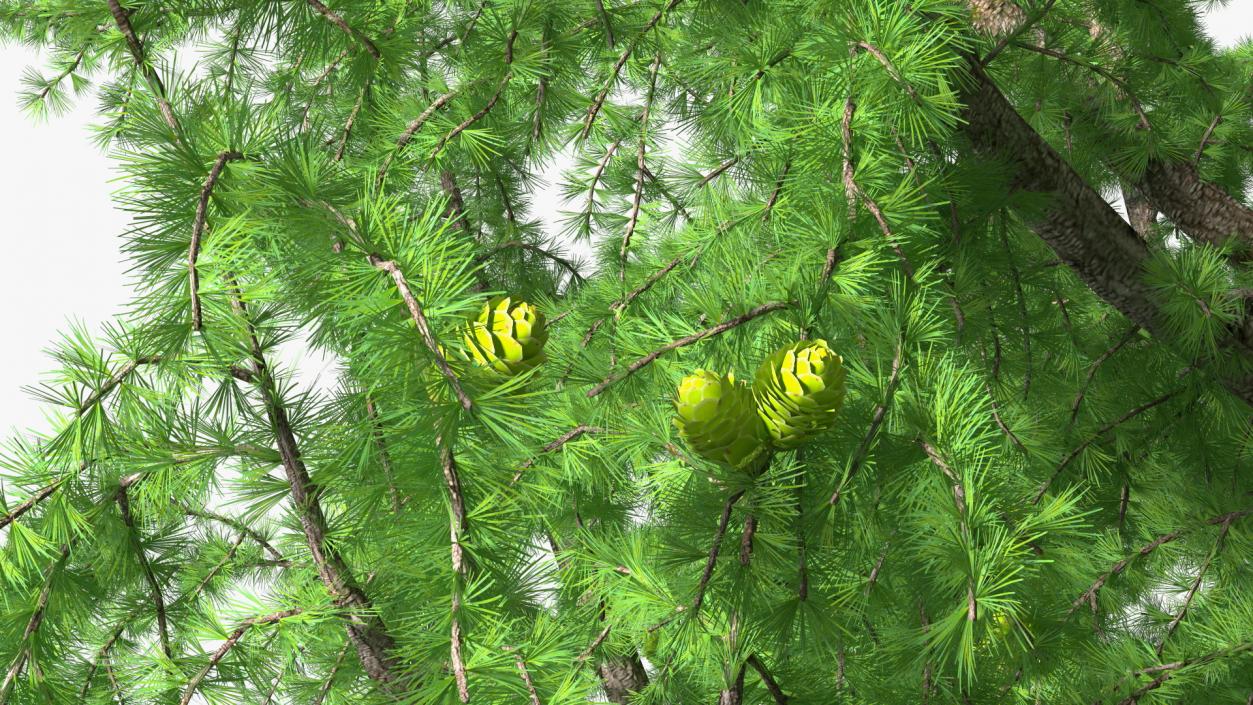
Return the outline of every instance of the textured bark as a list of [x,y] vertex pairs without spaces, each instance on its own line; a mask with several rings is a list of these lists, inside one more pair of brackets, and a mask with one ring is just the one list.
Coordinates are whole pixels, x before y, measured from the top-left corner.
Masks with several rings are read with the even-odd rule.
[[606,658],[598,667],[598,672],[607,697],[610,702],[620,705],[625,705],[633,693],[639,692],[648,685],[648,678],[638,654],[627,656],[618,656]]
[[1139,187],[1148,201],[1181,229],[1195,240],[1221,246],[1234,238],[1237,251],[1246,255],[1253,251],[1253,210],[1233,198],[1219,186],[1203,180],[1193,165],[1155,160],[1149,162]]
[[[1101,298],[1158,338],[1166,338],[1162,313],[1154,293],[1143,277],[1150,251],[1134,230],[1045,140],[1028,125],[982,69],[972,61],[970,82],[963,89],[965,132],[977,152],[1000,158],[1009,168],[1011,190],[1047,194],[1052,198],[1044,207],[1020,213],[1029,227]],[[1229,353],[1242,358],[1253,358],[1253,326],[1247,318],[1231,329],[1222,343]],[[1243,375],[1222,380],[1228,389],[1247,402],[1253,403],[1253,379]]]
[[1156,221],[1158,210],[1139,192],[1137,188],[1124,182],[1120,188],[1129,221],[1132,227],[1142,239],[1146,239]]

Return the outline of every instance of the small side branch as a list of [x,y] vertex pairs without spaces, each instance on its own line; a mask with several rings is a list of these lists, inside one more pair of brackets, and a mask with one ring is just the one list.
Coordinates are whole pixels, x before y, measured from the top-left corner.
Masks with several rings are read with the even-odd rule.
[[376,44],[363,33],[349,26],[342,17],[318,0],[307,0],[307,4],[346,34],[352,37],[362,44],[363,48],[376,60],[381,59],[381,54]]
[[661,62],[661,53],[658,51],[650,68],[650,82],[643,110],[637,155],[637,164],[632,202],[619,253],[620,264],[619,281],[624,282],[629,249],[632,237],[637,227],[642,205],[645,176],[647,171],[646,156],[648,127],[649,117],[655,93],[657,75]]
[[408,308],[423,342],[434,357],[437,365],[443,375],[447,379],[463,409],[467,411],[472,409],[473,403],[464,390],[458,378],[449,365],[444,355],[435,339],[421,306],[410,290],[404,274],[394,262],[382,259],[376,255],[372,254],[366,258],[374,267],[389,273]]
[[1175,632],[1187,613],[1213,560],[1222,549],[1231,524],[1238,517],[1230,515],[1221,522],[1219,533],[1213,547],[1200,567],[1192,584],[1178,613],[1171,619],[1166,632],[1156,650],[1158,657],[1162,656],[1166,643]]
[[859,445],[850,464],[849,469],[829,500],[829,505],[835,505],[839,502],[843,488],[847,486],[857,474],[863,464],[873,442],[890,406],[899,383],[903,356],[903,340],[898,340],[885,393],[885,398],[874,410],[869,429]]
[[202,186],[194,218],[188,256],[189,285],[192,313],[192,327],[194,331],[202,331],[202,308],[199,293],[200,280],[197,265],[200,252],[202,239],[206,223],[209,200],[225,166],[229,161],[242,159],[243,155],[236,151],[222,151],[217,157]]
[[882,234],[893,250],[901,264],[903,270],[911,281],[914,276],[914,269],[902,249],[896,242],[890,226],[877,202],[865,192],[855,180],[852,162],[852,135],[851,124],[856,105],[850,96],[845,102],[841,126],[842,142],[842,176],[849,202],[849,215],[851,220],[855,217],[856,207],[859,201],[864,204],[875,220]]
[[535,254],[550,260],[556,263],[571,274],[574,279],[583,282],[585,278],[570,260],[540,246],[518,240],[511,240],[495,246],[489,250],[475,257],[474,262],[478,264],[488,260],[501,252],[511,249],[521,249]]
[[302,609],[294,608],[246,620],[239,625],[218,648],[211,656],[209,662],[195,675],[189,681],[180,700],[180,705],[188,705],[206,676],[212,671],[248,631],[254,627],[276,623],[284,619],[301,613]]
[[789,307],[791,302],[771,302],[754,308],[743,314],[717,325],[671,342],[633,362],[623,372],[611,375],[591,389],[585,395],[590,398],[597,396],[610,386],[634,374],[666,353],[718,335],[763,315]]
[[151,87],[160,112],[165,123],[176,136],[180,133],[179,125],[167,97],[165,87],[156,71],[148,61],[142,44],[129,21],[130,12],[121,6],[119,0],[107,0],[108,7],[116,25],[123,36],[137,68]]
[[1174,390],[1134,408],[1117,419],[1106,424],[1067,455],[1049,478],[1040,488],[1031,502],[1037,505],[1057,477],[1089,446],[1102,438],[1111,430],[1144,412],[1164,403],[1178,394],[1179,390]]
[[777,705],[786,705],[788,702],[788,698],[761,660],[758,655],[753,654],[748,657],[747,662],[758,674],[763,684],[771,695]]
[[[585,434],[593,434],[604,433],[605,429],[588,425],[580,424],[544,446],[541,450],[542,454],[554,452],[566,444]],[[510,484],[513,485],[517,483],[525,470],[533,466],[536,460],[531,458],[521,464],[511,480]]]
[[694,618],[701,608],[708,585],[712,577],[731,514],[733,507],[745,495],[745,490],[739,490],[730,496],[724,504],[717,529],[711,546],[707,560],[697,588],[697,592],[692,604],[691,614]]
[[1141,329],[1139,325],[1133,324],[1126,333],[1112,346],[1103,353],[1090,365],[1085,379],[1071,406],[1069,425],[1073,426],[1077,418],[1078,413],[1086,394],[1087,390],[1100,367],[1134,338]]
[[174,657],[170,646],[167,613],[163,592],[149,561],[139,535],[130,507],[126,484],[117,490],[116,499],[123,523],[127,528],[131,542],[141,569],[149,586],[156,615],[159,641],[163,652],[168,659]]

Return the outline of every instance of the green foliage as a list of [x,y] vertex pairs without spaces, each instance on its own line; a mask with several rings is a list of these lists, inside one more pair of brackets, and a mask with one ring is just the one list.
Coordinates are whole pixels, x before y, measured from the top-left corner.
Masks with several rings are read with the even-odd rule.
[[[46,68],[28,72],[22,102],[36,117],[55,116],[76,99],[98,101],[97,138],[123,170],[117,201],[134,219],[124,245],[137,289],[132,308],[98,336],[74,327],[50,350],[54,369],[32,392],[48,408],[49,424],[5,445],[0,558],[0,703],[640,703],[1247,703],[1253,688],[1253,511],[1248,409],[1216,382],[1240,362],[1222,349],[1248,313],[1248,273],[1237,252],[1189,240],[1164,220],[1141,233],[1153,255],[1145,276],[1166,315],[1157,339],[1107,306],[1028,228],[1045,197],[1013,191],[1002,164],[976,157],[959,131],[969,57],[991,57],[986,68],[1028,121],[1089,184],[1112,194],[1160,158],[1196,163],[1202,177],[1239,199],[1253,174],[1253,44],[1220,52],[1198,31],[1196,4],[1179,0],[1068,0],[1022,3],[944,0],[340,1],[0,0],[2,36],[46,49]],[[840,395],[800,408],[806,442],[781,441],[759,472],[725,472],[726,436],[712,453],[674,426],[674,389],[698,368],[750,375],[769,358],[765,385],[781,381],[775,350],[821,339],[842,357]],[[333,372],[312,380],[283,362],[304,347],[333,360]],[[459,355],[472,316],[484,323],[475,360],[510,374],[488,375]],[[999,36],[977,26],[998,7],[1026,24]],[[526,300],[499,330],[482,307]],[[545,188],[566,198],[564,213],[550,212]]]

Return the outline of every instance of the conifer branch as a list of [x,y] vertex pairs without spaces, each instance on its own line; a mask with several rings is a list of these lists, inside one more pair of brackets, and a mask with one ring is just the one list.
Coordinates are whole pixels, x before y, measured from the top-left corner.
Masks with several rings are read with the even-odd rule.
[[[576,439],[585,434],[598,434],[606,432],[606,429],[587,425],[580,424],[544,446],[541,450],[542,454],[550,453],[559,449],[567,443]],[[524,470],[528,469],[534,465],[536,459],[532,458],[523,462],[510,481],[510,485],[515,485],[520,479]]]
[[30,657],[31,639],[39,630],[44,620],[49,599],[51,595],[53,580],[68,558],[70,551],[70,546],[66,544],[61,546],[60,555],[47,571],[45,579],[33,610],[21,637],[21,645],[4,678],[0,685],[0,705],[6,705],[18,678]]
[[901,85],[911,100],[917,105],[922,105],[922,100],[913,85],[906,81],[895,66],[878,47],[864,41],[860,41],[855,44],[855,48],[869,53],[881,64],[892,80]]
[[341,132],[341,137],[335,153],[333,161],[337,162],[342,161],[352,129],[365,100],[366,95],[370,88],[370,82],[367,81],[358,95],[358,96]]
[[133,550],[149,587],[156,615],[159,643],[166,657],[172,659],[173,655],[169,641],[168,617],[162,589],[154,573],[150,562],[142,545],[140,536],[132,515],[127,490],[127,485],[123,484],[118,490],[115,496],[122,520],[128,531]]
[[1183,603],[1179,610],[1172,618],[1168,625],[1167,630],[1158,645],[1156,651],[1159,658],[1162,656],[1166,643],[1175,632],[1187,613],[1213,560],[1222,549],[1232,523],[1238,517],[1234,515],[1227,515],[1220,524],[1220,531],[1213,547],[1198,570],[1195,578],[1186,595]]
[[454,89],[442,94],[425,109],[415,119],[410,122],[397,140],[394,148],[387,156],[380,167],[375,179],[375,187],[378,188],[382,183],[395,156],[405,148],[416,134],[433,114],[447,105],[449,101],[458,94],[458,90]]
[[528,693],[529,705],[542,705],[541,701],[527,666],[521,650],[515,647],[507,646],[501,648],[507,652],[513,653],[515,657],[515,663]]
[[712,577],[733,507],[745,495],[745,490],[739,490],[728,497],[723,506],[719,522],[697,589],[690,612],[693,618],[697,616],[703,603],[707,587]]
[[476,264],[484,262],[501,252],[511,249],[521,249],[538,255],[554,262],[570,273],[573,278],[580,282],[586,281],[585,277],[581,274],[576,266],[570,260],[540,246],[518,240],[511,240],[498,244],[487,251],[475,257],[474,261]]
[[56,493],[67,479],[63,477],[39,489],[35,494],[15,507],[0,519],[0,530],[18,519],[41,502]]
[[306,0],[309,6],[346,34],[358,41],[367,52],[376,60],[381,59],[381,53],[374,42],[362,32],[351,27],[347,23],[342,17],[318,0]]
[[370,254],[367,258],[371,265],[388,273],[392,278],[414,321],[423,342],[433,356],[440,371],[449,383],[463,410],[470,411],[473,407],[473,403],[463,388],[460,381],[449,365],[436,340],[420,304],[411,292],[404,274],[393,261],[385,260],[374,254]]
[[1121,701],[1118,705],[1137,705],[1142,697],[1148,693],[1159,688],[1179,671],[1193,666],[1206,664],[1223,658],[1242,654],[1249,651],[1253,651],[1253,641],[1249,641],[1226,648],[1213,651],[1198,657],[1189,658],[1138,670],[1133,673],[1133,677],[1158,674],[1153,680],[1132,692],[1128,697]]
[[[508,68],[493,94],[482,108],[470,117],[460,123],[438,140],[428,159],[433,161],[442,151],[446,144],[487,115],[495,106],[513,77],[512,69]],[[507,37],[505,47],[505,66],[511,68],[514,56],[514,43],[518,35],[517,29],[513,29]]]
[[597,635],[589,645],[589,646],[582,651],[576,659],[576,661],[581,662],[586,661],[607,638],[612,628],[612,624],[607,624]]
[[130,11],[122,7],[119,0],[107,0],[108,7],[116,25],[125,40],[137,68],[152,90],[160,112],[166,124],[175,135],[175,140],[179,139],[180,127],[167,97],[165,87],[156,71],[148,61],[142,43],[135,32],[130,22]]
[[189,705],[196,691],[207,675],[213,670],[248,631],[255,627],[278,623],[283,619],[298,615],[303,611],[299,608],[292,608],[262,616],[251,618],[242,622],[212,654],[208,663],[196,674],[190,679],[181,696],[180,705]]
[[1061,52],[1055,51],[1045,47],[1018,41],[1012,41],[1013,46],[1063,61],[1095,73],[1104,78],[1119,89],[1126,96],[1139,119],[1139,129],[1150,130],[1151,124],[1141,103],[1126,83],[1098,65],[1075,58]]
[[640,40],[650,31],[654,28],[664,15],[684,0],[670,0],[665,6],[650,18],[650,19],[620,55],[612,67],[609,78],[594,99],[588,109],[583,128],[578,137],[579,142],[586,140],[592,129],[594,123],[601,110],[608,95],[619,76],[623,67],[634,51]]
[[322,705],[330,689],[337,674],[341,668],[347,654],[350,642],[346,641],[340,650],[327,676],[323,681],[311,705]]
[[1141,329],[1139,325],[1132,324],[1127,331],[1118,341],[1099,356],[1089,367],[1084,381],[1071,406],[1071,412],[1068,427],[1072,427],[1077,419],[1078,412],[1092,381],[1100,367],[1135,337]]
[[903,361],[904,343],[903,338],[898,340],[894,356],[891,365],[891,370],[885,390],[885,399],[874,408],[870,426],[853,457],[848,470],[827,503],[833,506],[838,504],[843,489],[855,478],[865,459],[890,406],[900,379],[900,373]]
[[319,577],[337,605],[346,608],[345,628],[357,651],[364,670],[373,679],[385,684],[396,680],[395,660],[388,652],[393,648],[394,642],[379,618],[370,614],[373,608],[368,598],[357,584],[338,550],[326,540],[327,522],[320,503],[321,488],[313,482],[304,463],[285,407],[273,380],[246,304],[232,279],[232,305],[245,322],[256,385],[261,394],[270,428],[274,435],[290,490],[290,495]]
[[743,324],[762,315],[783,309],[793,305],[789,302],[770,302],[756,307],[745,313],[717,325],[671,342],[633,362],[621,373],[612,374],[591,389],[585,394],[589,398],[597,396],[610,386],[634,374],[666,353],[717,335]]
[[724,161],[717,167],[701,178],[697,184],[696,189],[703,188],[729,169],[738,163],[740,158],[737,155]]
[[327,65],[322,73],[316,78],[311,87],[311,92],[312,96],[303,109],[301,121],[301,131],[304,132],[308,130],[310,126],[309,117],[313,102],[313,98],[319,94],[321,86],[338,67],[343,59],[347,57],[350,52],[350,49],[344,49]]
[[645,99],[641,121],[640,135],[637,151],[637,166],[631,206],[619,253],[620,264],[619,281],[624,283],[628,253],[632,237],[637,226],[641,210],[645,175],[647,168],[645,158],[646,152],[649,117],[655,93],[657,73],[661,63],[661,53],[659,50],[650,68],[649,88]]
[[787,705],[788,698],[768,670],[765,665],[757,654],[751,654],[747,659],[747,664],[753,667],[760,677],[763,684],[771,695],[777,705]]
[[1038,504],[1051,485],[1070,463],[1076,459],[1087,447],[1103,438],[1111,430],[1145,412],[1169,400],[1178,394],[1180,390],[1176,389],[1132,409],[1117,419],[1104,425],[1080,444],[1065,457],[1045,483],[1041,486],[1033,499],[1031,504]]
[[1204,133],[1192,160],[1192,167],[1198,166],[1206,147],[1209,143],[1214,131],[1223,119],[1221,114],[1216,114],[1213,119],[1207,127]]
[[1002,213],[999,224],[1000,238],[1007,257],[1012,282],[1014,286],[1019,313],[1021,319],[1023,352],[1026,365],[1023,382],[1023,400],[1027,398],[1030,390],[1032,371],[1032,362],[1030,320],[1025,297],[1023,291],[1021,277],[1009,242],[1006,223],[1006,215]]
[[612,50],[614,48],[615,42],[612,24],[609,16],[604,5],[603,0],[595,0],[595,4],[600,20],[600,22],[606,34],[607,47]]
[[193,221],[193,226],[188,255],[189,285],[192,315],[192,330],[202,331],[202,308],[199,293],[199,275],[197,267],[203,233],[206,225],[208,205],[213,190],[216,185],[227,162],[242,159],[243,155],[236,151],[224,151],[219,153],[202,186]]
[[196,509],[184,503],[179,503],[183,510],[188,516],[214,521],[230,527],[246,535],[256,543],[263,550],[271,556],[275,564],[284,567],[290,567],[291,563],[259,532],[240,520],[231,518],[207,509]]
[[395,483],[395,474],[392,466],[391,457],[382,435],[382,430],[376,407],[372,399],[366,397],[366,411],[371,427],[371,436],[379,455],[380,462],[385,474],[389,498],[393,513],[399,513],[402,505]]
[[845,101],[841,126],[843,164],[842,168],[843,180],[849,204],[850,221],[855,217],[857,203],[861,202],[872,215],[887,243],[891,246],[908,278],[912,281],[914,277],[914,268],[897,242],[885,217],[877,202],[862,189],[855,179],[852,161],[852,137],[851,123],[856,107],[851,95]]

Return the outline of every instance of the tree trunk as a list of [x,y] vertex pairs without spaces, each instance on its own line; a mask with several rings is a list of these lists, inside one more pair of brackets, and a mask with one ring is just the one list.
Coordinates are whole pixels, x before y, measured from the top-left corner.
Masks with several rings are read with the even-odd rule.
[[[1050,194],[1051,200],[1045,205],[1022,210],[1019,215],[1096,294],[1154,336],[1169,341],[1156,295],[1144,280],[1144,267],[1149,257],[1147,246],[1122,218],[1019,114],[976,61],[970,62],[971,78],[963,90],[962,99],[966,106],[963,129],[977,152],[999,158],[1010,167],[1010,190]],[[1253,325],[1247,317],[1232,328],[1221,344],[1237,357],[1253,360]],[[1229,375],[1222,380],[1230,391],[1253,405],[1253,379],[1246,375]],[[1236,214],[1233,209],[1207,208],[1201,211]],[[1171,213],[1159,203],[1154,204],[1170,217]],[[1169,175],[1179,171],[1167,169]]]
[[1217,185],[1203,180],[1191,164],[1151,160],[1139,185],[1147,200],[1194,240],[1220,246],[1233,239],[1237,253],[1248,256],[1253,250],[1253,210],[1243,205]]
[[620,705],[627,705],[632,694],[638,692],[648,685],[649,680],[638,654],[627,656],[616,656],[605,658],[597,668],[606,696],[610,702]]

